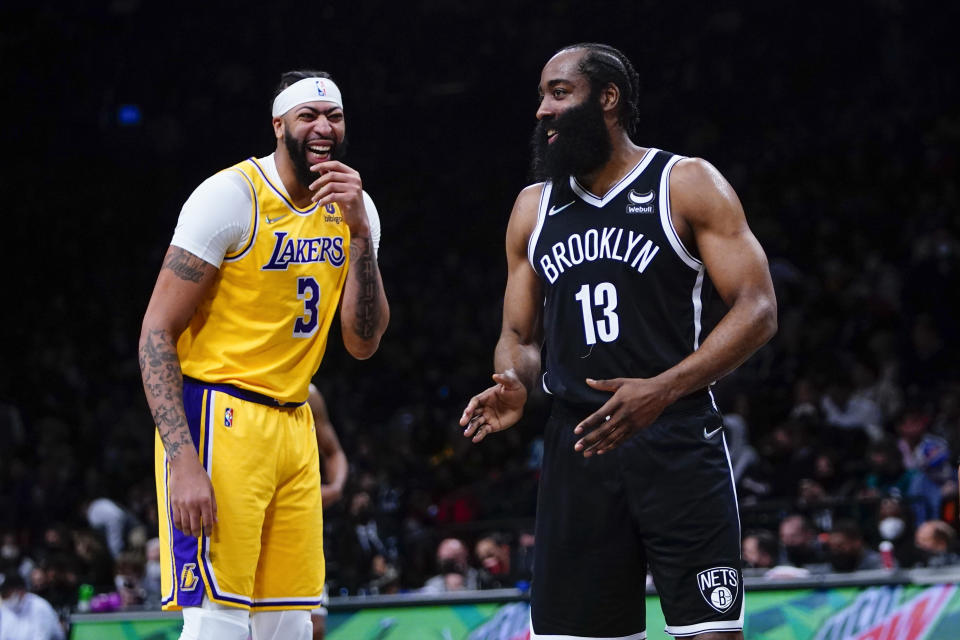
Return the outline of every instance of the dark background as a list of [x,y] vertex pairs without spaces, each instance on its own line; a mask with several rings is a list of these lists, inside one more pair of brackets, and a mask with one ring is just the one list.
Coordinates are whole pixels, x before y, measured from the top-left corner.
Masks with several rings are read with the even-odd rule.
[[[756,442],[791,409],[797,379],[824,385],[825,376],[855,358],[878,358],[874,341],[886,339],[903,362],[901,385],[933,403],[943,380],[956,380],[958,114],[958,5],[885,1],[839,3],[551,2],[254,3],[242,1],[211,7],[130,0],[107,3],[4,3],[0,8],[0,84],[3,88],[3,304],[0,401],[9,414],[0,433],[0,500],[8,525],[35,532],[53,520],[70,520],[83,496],[109,494],[147,519],[152,497],[152,426],[139,383],[135,349],[143,312],[183,201],[204,178],[242,159],[274,150],[268,107],[281,71],[314,67],[331,72],[343,91],[351,147],[346,161],[359,170],[384,222],[380,261],[393,318],[379,354],[362,364],[348,358],[335,334],[317,377],[357,475],[394,487],[409,510],[425,509],[465,486],[493,486],[521,474],[544,407],[513,432],[472,450],[460,442],[456,420],[467,398],[488,383],[499,325],[505,269],[503,238],[512,200],[525,184],[540,68],[557,48],[574,42],[603,41],[624,50],[639,71],[642,87],[638,143],[711,160],[734,186],[771,262],[780,301],[781,333],[729,383],[749,397]],[[910,339],[919,317],[936,327],[944,345],[934,366],[909,360]],[[533,514],[529,492],[487,503],[478,489],[477,519]],[[127,103],[140,106],[142,123],[123,126],[117,114]],[[883,288],[890,271],[900,284],[892,295]]]

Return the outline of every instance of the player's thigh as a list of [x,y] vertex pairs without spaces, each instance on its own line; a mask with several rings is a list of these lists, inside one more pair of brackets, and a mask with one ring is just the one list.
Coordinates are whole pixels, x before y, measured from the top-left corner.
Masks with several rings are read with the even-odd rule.
[[718,414],[706,413],[701,415],[675,417],[655,423],[643,436],[646,458],[642,465],[643,472],[628,475],[632,509],[642,530],[647,557],[667,624],[667,633],[686,636],[703,633],[737,632],[743,625],[743,593],[740,553],[740,524],[734,483],[722,431],[717,430],[721,423]]
[[323,530],[321,486],[316,439],[308,406],[284,414],[284,424],[279,428],[284,464],[280,466],[281,476],[273,500],[267,509],[264,520],[259,564],[257,570],[254,607],[300,607],[313,608],[320,604],[324,581]]
[[545,452],[538,497],[534,567],[535,571],[531,595],[531,616],[533,637],[631,637],[645,630],[645,568],[644,553],[630,516],[617,459],[608,455],[585,458],[573,449],[576,439],[572,429],[582,417],[556,408],[545,430]]

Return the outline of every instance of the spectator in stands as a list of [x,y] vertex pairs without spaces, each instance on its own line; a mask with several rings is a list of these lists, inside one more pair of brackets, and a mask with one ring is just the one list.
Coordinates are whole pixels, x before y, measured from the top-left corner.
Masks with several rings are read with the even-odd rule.
[[812,477],[808,477],[801,480],[799,488],[798,497],[801,503],[815,503],[849,497],[853,492],[857,483],[856,479],[846,474],[839,467],[840,463],[837,453],[831,449],[821,449],[816,454],[813,461]]
[[867,395],[854,393],[852,374],[842,365],[832,372],[832,380],[821,400],[820,406],[827,424],[840,430],[861,430],[874,442],[883,436],[882,423],[882,413],[879,406]]
[[819,545],[816,530],[808,518],[800,514],[790,514],[782,520],[779,527],[779,534],[781,550],[780,563],[797,567],[804,567],[808,565],[823,563],[824,555]]
[[860,497],[882,497],[889,496],[903,499],[914,508],[913,520],[920,523],[938,517],[940,504],[940,488],[917,469],[904,469],[902,456],[896,443],[888,438],[871,444],[867,451],[869,470],[864,482],[864,486],[860,493]]
[[0,597],[3,601],[0,605],[0,637],[12,640],[63,640],[65,636],[64,630],[56,613],[50,603],[36,594],[28,592],[23,577],[14,570],[3,575],[3,580],[0,584]]
[[777,538],[768,530],[756,530],[746,534],[742,541],[742,556],[744,563],[744,569],[755,569],[766,570],[772,568],[776,565],[779,554]]
[[960,556],[957,552],[957,532],[945,522],[938,520],[931,520],[920,525],[917,529],[914,540],[918,555],[917,566],[926,567],[941,567],[960,564]]
[[454,538],[444,538],[437,547],[436,556],[438,574],[428,579],[420,591],[424,593],[440,593],[465,590],[475,590],[479,588],[479,576],[477,570],[469,566],[468,559],[468,549],[460,539]]
[[865,546],[862,531],[855,521],[848,519],[838,520],[827,536],[827,547],[829,563],[832,570],[839,573],[858,571],[883,569],[884,565],[880,553]]
[[926,477],[940,489],[941,495],[951,495],[956,492],[956,472],[948,443],[943,437],[929,433],[929,427],[934,417],[924,409],[914,409],[907,412],[897,423],[896,429],[899,436],[897,445],[903,458],[904,467],[909,470],[915,469],[923,472]]
[[370,571],[374,557],[378,555],[388,556],[387,548],[381,536],[380,527],[369,492],[360,490],[349,498],[348,519],[342,523],[337,540],[338,559],[341,569],[340,584],[354,594],[361,589],[366,590],[371,576]]
[[916,550],[913,543],[914,526],[912,520],[912,511],[906,507],[901,499],[892,497],[887,497],[882,499],[878,508],[876,519],[876,534],[874,538],[881,541],[890,541],[894,546],[893,552],[899,566],[912,566],[915,562]]
[[511,555],[511,546],[508,538],[503,533],[492,533],[479,539],[475,545],[474,552],[480,567],[480,589],[505,588],[511,588],[515,586],[519,578],[513,567]]
[[99,497],[89,501],[84,510],[87,521],[92,528],[102,532],[112,557],[116,558],[125,548],[125,532],[128,520],[128,516],[125,510],[112,500],[106,497]]

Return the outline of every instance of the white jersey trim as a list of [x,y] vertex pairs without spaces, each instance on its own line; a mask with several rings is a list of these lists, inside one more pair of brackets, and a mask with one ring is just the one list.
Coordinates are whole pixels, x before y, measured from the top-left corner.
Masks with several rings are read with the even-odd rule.
[[693,256],[683,244],[673,224],[670,207],[669,180],[672,169],[680,160],[686,159],[682,156],[674,156],[667,163],[661,175],[659,193],[659,206],[660,220],[665,234],[674,251],[683,262],[692,269],[697,270],[701,268],[702,262]]
[[612,200],[625,188],[639,177],[653,159],[659,150],[655,148],[648,148],[644,155],[635,167],[629,172],[608,191],[602,198],[593,194],[580,185],[574,176],[570,176],[570,186],[574,193],[578,196],[585,202],[595,207],[600,208],[604,206]]
[[528,241],[528,246],[527,250],[528,256],[528,260],[536,273],[537,268],[534,259],[535,248],[547,216],[547,206],[552,189],[552,182],[549,181],[544,183],[541,193],[538,208],[537,221]]
[[702,299],[701,295],[705,272],[705,268],[701,265],[698,271],[694,287],[692,291],[692,303],[694,315],[694,339],[693,350],[695,351],[699,348],[700,342],[700,336],[702,328]]
[[549,634],[539,634],[534,630],[532,622],[532,613],[529,624],[530,634],[529,640],[646,640],[647,636],[646,629],[637,633],[624,636],[612,637],[580,636]]

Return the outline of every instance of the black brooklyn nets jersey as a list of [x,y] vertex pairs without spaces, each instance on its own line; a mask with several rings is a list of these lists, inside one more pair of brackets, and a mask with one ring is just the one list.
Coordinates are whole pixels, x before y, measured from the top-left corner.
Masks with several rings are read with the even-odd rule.
[[671,223],[669,185],[670,169],[683,157],[650,148],[639,164],[602,198],[589,193],[572,177],[565,183],[546,182],[541,196],[537,222],[529,240],[528,257],[545,288],[543,389],[569,402],[599,406],[611,395],[588,387],[584,379],[647,378],[662,373],[698,348],[709,328],[704,326],[707,305],[717,298],[702,263],[684,246]]

